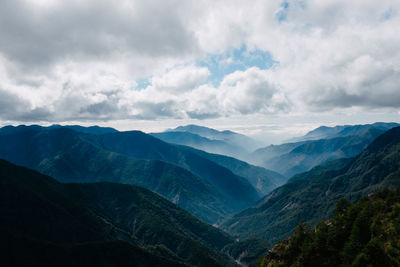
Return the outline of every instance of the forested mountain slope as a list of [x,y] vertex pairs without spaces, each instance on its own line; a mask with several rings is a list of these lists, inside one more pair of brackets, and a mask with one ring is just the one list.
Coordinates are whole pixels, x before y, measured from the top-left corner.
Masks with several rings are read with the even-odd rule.
[[63,128],[49,129],[34,127],[17,127],[11,132],[4,133],[0,132],[0,157],[20,165],[31,168],[52,176],[61,181],[68,182],[89,182],[106,181],[138,185],[160,193],[180,206],[208,222],[213,223],[234,212],[249,206],[260,197],[248,181],[217,164],[187,151],[180,151],[177,147],[140,132],[117,133],[102,135],[90,135]]
[[397,188],[400,184],[400,126],[390,130],[378,138],[358,156],[350,161],[342,160],[328,163],[324,166],[320,166],[309,172],[294,178],[284,185],[274,190],[266,196],[255,206],[237,214],[223,224],[222,228],[234,235],[241,238],[253,236],[273,240],[279,240],[287,237],[301,219],[315,225],[318,221],[328,219],[333,213],[336,202],[343,197],[351,201],[355,201],[364,196],[384,188]]
[[400,266],[400,189],[393,191],[388,190],[380,191],[367,198],[363,198],[353,205],[342,198],[337,204],[334,216],[328,220],[319,222],[314,229],[303,223],[299,224],[292,235],[287,239],[276,244],[270,252],[258,261],[259,266],[380,266]]
[[219,266],[234,265],[228,257],[219,252],[225,245],[233,243],[233,239],[219,230],[206,224],[162,197],[145,189],[129,185],[106,183],[74,184],[62,184],[49,177],[28,169],[16,166],[0,159],[0,219],[2,237],[1,242],[2,252],[7,251],[6,260],[21,265],[27,264],[40,265],[51,264],[65,266],[75,265],[84,266],[87,262],[110,266],[179,266],[185,263],[198,266]]

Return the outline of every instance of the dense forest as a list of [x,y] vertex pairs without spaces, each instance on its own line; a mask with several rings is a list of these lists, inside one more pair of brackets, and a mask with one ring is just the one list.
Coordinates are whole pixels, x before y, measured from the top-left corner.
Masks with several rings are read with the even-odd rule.
[[294,234],[287,239],[279,242],[269,251],[267,255],[259,260],[258,266],[400,266],[400,188],[394,191],[388,190],[379,191],[368,197],[362,198],[355,205],[342,198],[336,205],[335,215],[329,220],[319,222],[315,228],[311,228],[309,224],[302,222],[294,229]]

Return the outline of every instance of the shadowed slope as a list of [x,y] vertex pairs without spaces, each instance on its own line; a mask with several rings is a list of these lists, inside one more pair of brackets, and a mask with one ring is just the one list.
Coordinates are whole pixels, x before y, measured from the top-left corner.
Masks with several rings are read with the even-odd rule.
[[[11,133],[0,134],[0,156],[14,163],[32,168],[66,182],[89,182],[104,181],[134,184],[156,191],[191,212],[208,222],[212,223],[236,211],[249,205],[258,198],[257,194],[248,182],[242,178],[234,175],[228,170],[214,163],[204,159],[194,154],[187,156],[184,161],[203,176],[195,175],[186,169],[160,160],[143,160],[143,158],[158,158],[162,160],[175,157],[172,161],[181,155],[175,147],[143,133],[137,135],[151,138],[148,144],[130,133],[125,134],[128,138],[126,143],[124,138],[112,135],[99,136],[82,134],[68,129],[47,129],[23,127]],[[112,152],[106,149],[104,142],[109,137],[116,138],[115,147],[127,148],[128,152],[138,148],[142,159],[134,158],[133,153],[121,154],[127,151]],[[178,153],[163,154],[170,150]],[[240,192],[244,193],[235,199]],[[133,143],[139,146],[128,145]]]
[[[0,208],[2,231],[6,238],[1,242],[11,242],[10,255],[15,255],[16,251],[22,250],[28,258],[33,257],[38,263],[43,260],[54,262],[56,256],[65,257],[71,254],[80,265],[82,260],[92,264],[98,261],[112,259],[110,255],[126,257],[127,265],[134,260],[141,266],[159,266],[165,263],[168,266],[175,266],[160,255],[164,255],[171,259],[200,266],[224,266],[232,264],[229,259],[218,251],[224,246],[233,242],[229,236],[219,230],[204,223],[167,200],[148,190],[133,186],[108,183],[76,184],[61,184],[47,176],[0,160],[0,191],[1,204]],[[34,252],[44,248],[54,252],[55,256],[40,252],[37,256],[26,249],[31,244]],[[111,249],[106,255],[99,255],[98,260],[94,258],[94,254]],[[129,251],[138,255],[127,256]],[[22,263],[27,259],[21,257],[21,261],[14,259]],[[66,265],[75,261],[65,260]],[[80,248],[88,253],[79,252]],[[115,263],[124,263],[122,259]],[[159,256],[149,256],[154,253]]]

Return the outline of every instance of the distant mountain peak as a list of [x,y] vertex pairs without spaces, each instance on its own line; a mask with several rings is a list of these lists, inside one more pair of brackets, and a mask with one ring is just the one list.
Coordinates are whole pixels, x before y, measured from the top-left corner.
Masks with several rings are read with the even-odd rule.
[[190,125],[180,126],[179,126],[173,129],[168,129],[167,131],[177,132],[179,131],[196,133],[200,135],[203,134],[236,134],[240,135],[241,134],[228,130],[226,130],[220,131],[209,127],[192,124],[188,124]]
[[305,136],[297,138],[298,142],[285,143],[277,146],[270,146],[257,150],[250,155],[251,163],[276,171],[288,177],[309,170],[313,167],[326,161],[341,158],[347,158],[356,156],[372,142],[377,137],[383,133],[400,124],[377,122],[379,123],[360,125],[340,125],[332,127],[324,126],[319,127],[308,133]]
[[312,140],[332,138],[336,137],[340,137],[357,134],[360,134],[361,132],[371,128],[376,128],[382,130],[388,130],[394,127],[400,126],[400,124],[393,122],[374,122],[376,123],[368,124],[345,125],[327,126],[322,126],[315,128],[317,129],[312,130],[305,135],[301,137],[294,138],[293,140],[298,141]]
[[193,124],[183,126],[179,126],[173,129],[169,129],[164,132],[186,132],[198,135],[202,137],[207,138],[211,140],[216,140],[223,141],[232,146],[236,147],[240,147],[248,152],[252,151],[261,145],[255,140],[245,135],[231,131],[232,130],[225,130],[221,131],[211,128],[205,126],[201,126]]

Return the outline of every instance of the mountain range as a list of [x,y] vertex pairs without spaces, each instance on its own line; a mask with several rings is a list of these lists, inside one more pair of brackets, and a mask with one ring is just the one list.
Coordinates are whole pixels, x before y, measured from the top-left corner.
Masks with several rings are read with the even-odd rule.
[[400,125],[395,123],[373,123],[375,124],[344,126],[328,127],[320,127],[310,132],[303,137],[298,138],[298,142],[285,143],[280,145],[271,145],[267,147],[258,149],[251,153],[248,160],[254,164],[277,172],[287,177],[290,177],[296,174],[307,171],[316,166],[329,160],[354,157],[366,148],[373,140],[386,131],[394,127]]
[[[90,126],[87,127],[78,125],[62,125],[54,124],[46,127],[37,125],[33,125],[29,126],[30,128],[35,129],[56,129],[61,128],[66,129],[70,129],[78,132],[90,134],[97,134],[114,133],[119,131],[115,129],[110,127]],[[16,130],[14,126],[7,126],[0,128],[0,133],[6,134],[7,133],[12,133]],[[24,125],[20,125],[19,127],[24,127]]]
[[188,146],[208,152],[230,156],[240,159],[247,159],[248,154],[257,148],[262,147],[260,142],[245,135],[228,130],[220,131],[207,127],[195,125],[187,125],[185,126],[180,126],[174,129],[169,129],[160,133],[152,133],[152,135],[166,142]]
[[243,155],[247,155],[249,152],[243,148],[234,144],[230,144],[223,140],[214,139],[210,139],[190,132],[182,132],[166,131],[168,132],[155,133],[151,133],[151,135],[157,138],[166,142],[180,145],[189,146],[194,148],[212,153],[227,155],[237,157],[239,158]]
[[259,146],[259,142],[245,135],[241,134],[228,130],[220,131],[210,128],[202,126],[195,125],[191,124],[193,125],[180,126],[174,129],[167,130],[167,132],[188,132],[194,134],[213,140],[222,140],[229,144],[239,146],[247,150],[251,151]]
[[[388,251],[382,242],[393,242],[383,234],[377,239],[372,237],[355,244],[365,234],[349,228],[357,226],[366,204],[351,204],[368,196],[383,195],[375,191],[400,188],[400,128],[394,123],[377,123],[368,125],[320,127],[293,142],[264,148],[248,153],[250,138],[228,131],[218,131],[193,124],[156,134],[148,134],[138,131],[120,132],[113,128],[53,125],[45,128],[37,125],[0,128],[0,159],[0,198],[0,219],[1,249],[6,253],[5,262],[15,266],[42,265],[77,266],[89,265],[118,266],[221,266],[254,265],[258,259],[262,265],[309,264],[330,266],[338,253],[343,264],[367,264],[377,257],[369,247],[374,246],[388,262],[397,262],[396,247]],[[253,162],[264,167],[256,166],[231,156],[226,151],[235,146]],[[207,152],[197,148],[202,141],[208,146],[225,147],[221,154]],[[372,225],[384,219],[370,219],[368,227],[384,234],[393,228]],[[345,224],[335,223],[341,215],[349,217]],[[350,238],[336,240],[338,231]],[[338,225],[331,235],[329,225]],[[273,247],[273,243],[280,240],[279,244]],[[328,235],[315,234],[324,231]],[[310,251],[318,253],[315,258]],[[189,146],[188,140],[195,143]]]
[[217,154],[207,153],[201,150],[194,149],[190,147],[183,146],[180,148],[184,149],[189,150],[222,166],[230,170],[237,175],[244,177],[248,180],[259,193],[263,196],[279,186],[286,182],[287,178],[276,172],[266,169],[262,167],[251,165],[244,161],[239,160],[235,158],[223,155]]
[[209,223],[214,223],[250,205],[259,199],[261,194],[254,188],[246,178],[236,175],[230,170],[188,149],[166,143],[156,138],[138,131],[122,132],[115,132],[103,134],[88,134],[65,128],[46,128],[35,126],[20,126],[0,131],[0,157],[19,165],[34,169],[51,176],[63,182],[92,182],[105,181],[132,184],[144,187],[159,193]]
[[309,132],[305,136],[293,138],[289,141],[293,142],[314,140],[325,139],[330,139],[339,137],[343,137],[353,135],[357,135],[369,129],[373,128],[381,130],[386,131],[392,128],[400,126],[398,123],[375,122],[377,123],[361,125],[340,125],[331,127],[325,126],[321,126]]
[[312,170],[295,176],[282,186],[269,193],[253,207],[247,209],[237,214],[223,223],[221,227],[236,237],[241,238],[257,237],[266,239],[270,241],[279,240],[288,236],[300,220],[306,221],[314,224],[321,220],[329,218],[333,213],[336,202],[343,197],[351,201],[355,201],[362,197],[384,188],[397,188],[400,184],[400,127],[396,127],[381,135],[374,141],[360,154],[354,158],[337,160],[318,166]]

